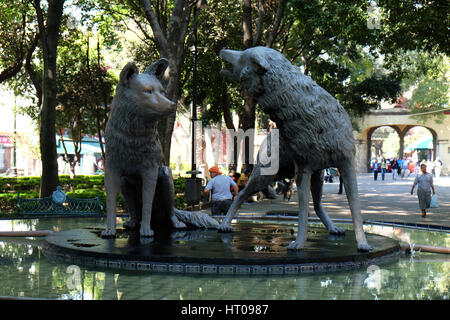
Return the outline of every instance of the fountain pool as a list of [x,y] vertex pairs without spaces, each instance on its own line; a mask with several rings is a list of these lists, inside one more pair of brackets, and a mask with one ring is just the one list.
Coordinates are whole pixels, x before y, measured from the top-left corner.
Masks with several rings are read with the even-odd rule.
[[[385,262],[376,262],[357,269],[289,275],[266,275],[186,274],[158,273],[142,271],[117,270],[56,262],[46,257],[42,251],[43,238],[0,238],[0,296],[51,299],[100,300],[198,300],[202,299],[209,300],[295,300],[324,299],[328,300],[353,299],[364,300],[387,299],[450,299],[450,259],[448,255],[416,252],[412,254],[399,254]],[[87,227],[94,228],[104,228],[104,218],[42,218],[21,220],[0,220],[0,231],[48,230],[61,231]],[[365,232],[376,234],[395,239],[403,243],[425,244],[450,247],[450,232],[385,225],[371,224],[365,226]],[[287,221],[274,220],[270,223],[284,225],[294,224]],[[310,223],[313,230],[323,228],[317,223]],[[352,224],[338,224],[346,229],[351,230]],[[124,222],[119,218],[119,223]]]

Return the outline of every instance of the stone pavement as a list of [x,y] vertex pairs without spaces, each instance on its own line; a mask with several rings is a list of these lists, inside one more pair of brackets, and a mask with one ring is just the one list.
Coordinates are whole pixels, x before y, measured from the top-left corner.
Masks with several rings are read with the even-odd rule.
[[[450,176],[441,176],[439,182],[434,181],[436,193],[439,200],[439,208],[431,208],[427,210],[427,217],[421,218],[416,190],[412,196],[410,192],[414,179],[414,173],[409,178],[392,180],[392,174],[388,173],[382,182],[380,173],[376,182],[373,178],[373,174],[358,174],[358,185],[361,202],[362,214],[364,221],[378,221],[435,225],[450,227]],[[293,212],[298,210],[297,196],[295,193],[289,202],[283,200],[282,194],[273,200],[265,199],[251,205],[243,204],[238,212],[240,216],[263,216],[268,212]],[[339,181],[331,183],[324,183],[324,189],[322,202],[325,209],[332,219],[352,219],[345,194],[338,195]],[[316,217],[313,207],[311,201],[310,210],[310,217]],[[209,209],[204,210],[209,213]]]

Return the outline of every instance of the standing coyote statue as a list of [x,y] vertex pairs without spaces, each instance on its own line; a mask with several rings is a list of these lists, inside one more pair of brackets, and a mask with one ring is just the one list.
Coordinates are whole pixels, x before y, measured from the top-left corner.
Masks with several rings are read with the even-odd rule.
[[[257,162],[253,170],[245,187],[233,201],[228,211],[219,228],[220,232],[232,232],[231,222],[240,206],[252,195],[262,190],[274,181],[275,176],[282,179],[291,178],[295,175],[295,168],[293,168],[293,159],[292,154],[289,150],[287,145],[281,137],[279,139],[279,167],[276,174],[264,174],[261,168],[273,166],[270,162],[263,163],[260,158],[261,149],[267,146],[267,150],[270,154],[273,150],[271,147],[271,133],[269,133],[261,147],[260,151],[257,156]],[[345,230],[335,225],[321,205],[322,194],[322,190],[324,178],[324,170],[317,170],[311,178],[311,191],[313,198],[314,210],[322,222],[327,228],[330,234],[340,235],[345,233]]]
[[105,173],[105,180],[107,215],[106,229],[102,233],[102,237],[113,237],[116,233],[116,206],[117,196],[119,192],[123,194],[130,217],[129,221],[123,225],[127,228],[140,228],[140,237],[152,237],[154,233],[153,229],[166,230],[172,228],[185,228],[187,223],[195,227],[217,228],[219,224],[216,220],[200,212],[186,212],[174,208],[174,186],[170,169],[163,165],[163,156],[157,129],[158,120],[176,111],[176,104],[165,97],[165,82],[164,75],[168,65],[168,59],[161,58],[148,67],[143,74],[139,72],[134,62],[128,63],[121,72],[105,133],[106,150]]
[[354,141],[350,119],[344,108],[325,90],[315,83],[310,77],[303,74],[300,69],[294,66],[280,53],[275,50],[264,47],[254,47],[243,51],[237,51],[224,49],[220,51],[220,57],[232,65],[232,69],[220,71],[222,75],[231,80],[238,81],[245,87],[262,109],[276,124],[282,138],[288,146],[293,156],[295,164],[299,203],[299,221],[297,237],[287,248],[297,250],[304,248],[307,236],[309,201],[312,180],[320,179],[322,175],[317,173],[328,167],[337,167],[341,173],[352,216],[357,243],[358,251],[371,251],[371,247],[367,242],[363,227],[354,160],[355,152]]

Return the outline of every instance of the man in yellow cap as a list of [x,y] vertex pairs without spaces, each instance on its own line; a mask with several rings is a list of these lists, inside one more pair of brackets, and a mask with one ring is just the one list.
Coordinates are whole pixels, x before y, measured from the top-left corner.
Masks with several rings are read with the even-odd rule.
[[232,202],[232,196],[231,189],[233,189],[234,195],[238,195],[238,187],[236,183],[229,176],[223,175],[217,166],[212,166],[209,170],[212,179],[208,182],[205,188],[205,193],[208,195],[211,191],[211,211],[213,215],[226,214]]

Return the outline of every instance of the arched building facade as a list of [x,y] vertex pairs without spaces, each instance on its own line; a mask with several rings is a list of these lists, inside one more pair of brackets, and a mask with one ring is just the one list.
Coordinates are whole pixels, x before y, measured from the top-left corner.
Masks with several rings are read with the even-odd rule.
[[442,175],[450,175],[450,146],[449,142],[450,136],[450,114],[446,114],[442,122],[437,124],[434,119],[430,119],[425,122],[417,116],[412,116],[409,110],[401,108],[395,108],[391,109],[373,110],[363,117],[359,119],[357,123],[359,130],[354,132],[356,152],[356,160],[357,172],[362,173],[370,172],[371,149],[370,151],[372,135],[376,129],[387,126],[393,128],[397,133],[400,141],[399,154],[400,158],[404,156],[403,152],[405,145],[404,139],[407,132],[413,127],[420,126],[429,130],[433,138],[433,143],[432,162],[438,157],[443,162]]

